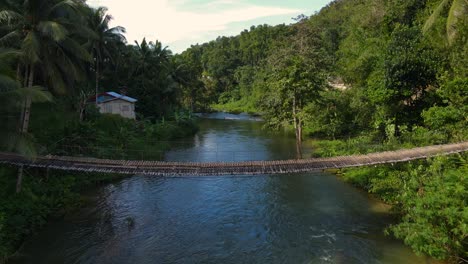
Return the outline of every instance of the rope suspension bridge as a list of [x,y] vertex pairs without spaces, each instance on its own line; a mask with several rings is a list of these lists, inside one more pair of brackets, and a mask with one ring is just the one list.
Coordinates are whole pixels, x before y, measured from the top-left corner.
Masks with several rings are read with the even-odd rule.
[[321,170],[365,166],[381,164],[390,164],[444,155],[448,155],[468,151],[468,141],[452,144],[438,145],[392,151],[387,151],[361,155],[340,156],[327,158],[318,158],[260,161],[224,162],[179,162],[157,161],[100,159],[96,158],[51,155],[39,156],[34,159],[29,159],[14,153],[0,152],[0,164],[6,164],[38,168],[47,168],[59,170],[85,172],[97,172],[135,175],[176,176],[186,175],[201,176],[226,175],[248,175],[271,174],[280,174],[317,171]]

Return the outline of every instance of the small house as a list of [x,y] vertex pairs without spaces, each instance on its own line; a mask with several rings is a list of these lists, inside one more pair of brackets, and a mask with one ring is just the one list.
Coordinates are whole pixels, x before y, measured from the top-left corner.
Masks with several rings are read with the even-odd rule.
[[[106,92],[98,95],[97,98],[97,105],[100,113],[113,114],[117,114],[125,118],[136,119],[135,108],[135,104],[138,100],[115,92]],[[87,101],[91,103],[96,101],[95,96],[91,98]]]

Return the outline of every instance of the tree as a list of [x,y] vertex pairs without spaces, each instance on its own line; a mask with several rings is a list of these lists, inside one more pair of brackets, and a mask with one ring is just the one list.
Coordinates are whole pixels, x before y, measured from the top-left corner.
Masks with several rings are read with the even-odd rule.
[[107,60],[114,61],[112,50],[115,50],[118,43],[125,43],[126,40],[123,34],[127,30],[120,26],[110,28],[109,23],[113,19],[111,15],[107,14],[107,8],[103,7],[98,7],[100,8],[90,10],[88,25],[94,34],[95,35],[88,39],[86,46],[94,58],[94,64],[96,92],[96,106],[97,104],[97,97],[99,90],[99,84],[101,68],[104,61]]
[[292,124],[295,132],[297,152],[299,159],[302,155],[301,147],[303,136],[303,127],[306,114],[304,110],[307,104],[319,100],[321,91],[325,89],[326,85],[325,62],[325,56],[323,52],[320,48],[320,40],[308,26],[305,20],[298,22],[295,35],[269,58],[269,64],[272,66],[268,84],[270,87],[264,100],[263,107],[270,124],[277,126],[285,124]]
[[172,60],[172,53],[167,47],[163,47],[162,43],[158,41],[154,42],[150,41],[149,44],[144,38],[141,43],[136,42],[135,53],[137,65],[132,77],[132,83],[129,83],[128,88],[129,95],[140,98],[137,107],[139,113],[151,119],[157,119],[171,112],[173,107],[177,105],[176,95],[178,90],[178,86],[173,77],[174,67]]
[[383,95],[380,99],[383,104],[387,106],[393,119],[393,123],[395,127],[394,135],[399,137],[399,127],[403,123],[415,124],[421,113],[424,108],[424,100],[429,91],[428,87],[436,85],[436,78],[439,60],[434,54],[434,50],[427,46],[423,40],[419,29],[402,25],[398,25],[392,34],[385,56],[385,66],[384,64],[385,78]]
[[[81,79],[84,75],[84,61],[90,61],[89,53],[76,41],[76,34],[82,33],[70,21],[78,17],[77,8],[81,3],[77,1],[59,0],[32,0],[20,2],[8,1],[10,9],[2,11],[1,23],[10,29],[0,40],[3,45],[12,45],[19,42],[22,54],[18,63],[17,72],[17,78],[23,81],[23,86],[32,88],[36,82],[40,82],[51,90],[57,93],[64,92],[68,87],[72,87],[75,81]],[[21,133],[27,133],[30,114],[31,100],[27,97],[24,103],[21,129]]]
[[193,113],[197,107],[197,103],[200,102],[198,98],[202,98],[203,83],[201,79],[202,78],[203,68],[201,63],[201,59],[202,51],[200,46],[193,46],[181,54],[174,57],[175,70],[174,71],[174,78],[181,86],[184,98],[182,99]]
[[[74,38],[80,31],[70,21],[77,18],[77,8],[83,3],[78,1],[62,0],[27,0],[20,2],[8,0],[4,3],[7,8],[0,13],[0,23],[9,30],[0,38],[0,44],[4,46],[15,46],[18,42],[22,52],[17,64],[17,81],[23,80],[23,87],[33,90],[39,82],[56,92],[63,92],[69,87],[73,86],[74,82],[83,76],[83,62],[91,59],[89,55]],[[31,95],[26,94],[22,103],[21,123],[19,130],[21,137],[27,137],[32,101]],[[17,192],[21,191],[23,169],[21,166],[18,173]]]
[[462,78],[455,78],[457,79],[451,80],[444,84],[437,90],[437,94],[441,97],[443,103],[431,107],[423,111],[422,116],[424,119],[424,124],[433,131],[438,131],[448,139],[453,140],[462,141],[466,135],[466,129],[468,122],[468,78],[460,79]]

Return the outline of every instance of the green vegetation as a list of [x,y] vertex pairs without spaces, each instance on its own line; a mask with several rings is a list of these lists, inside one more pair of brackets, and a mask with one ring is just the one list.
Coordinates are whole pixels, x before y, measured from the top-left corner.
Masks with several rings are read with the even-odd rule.
[[467,154],[451,157],[441,157],[390,166],[384,166],[355,169],[347,169],[342,172],[344,179],[381,197],[385,202],[393,205],[393,209],[401,218],[400,222],[387,228],[386,233],[401,239],[413,249],[417,254],[424,254],[439,259],[444,259],[456,263],[463,262],[467,257],[466,242],[468,231],[468,215],[466,198],[468,197],[467,160]]
[[[300,16],[295,24],[274,26],[263,25],[251,28],[234,37],[221,37],[208,43],[193,46],[176,57],[184,69],[183,102],[201,111],[211,106],[214,110],[240,111],[261,114],[270,126],[303,127],[303,136],[322,136],[337,138],[361,134],[373,134],[377,143],[399,137],[403,130],[434,129],[435,122],[445,120],[460,127],[448,133],[461,133],[460,125],[466,124],[466,106],[459,103],[460,108],[449,106],[454,102],[444,90],[456,85],[461,98],[466,98],[467,60],[467,6],[465,1],[445,1],[427,0],[423,1],[343,0],[332,2],[318,13],[310,17]],[[300,109],[291,105],[298,97],[304,102],[297,102]],[[461,140],[460,134],[449,140]],[[318,93],[311,97],[307,96],[311,92]],[[297,133],[299,142],[302,138],[301,133]]]
[[[270,127],[294,129],[298,145],[304,137],[316,138],[314,156],[329,156],[364,153],[468,140],[468,112],[468,5],[466,1],[416,0],[336,0],[311,17],[300,16],[294,24],[288,25],[253,27],[234,37],[221,37],[208,43],[194,46],[176,57],[191,65],[186,74],[189,84],[183,86],[185,101],[200,109],[208,107],[218,110],[260,113]],[[343,177],[394,205],[395,211],[401,216],[400,223],[388,228],[388,233],[401,239],[418,253],[455,262],[466,261],[468,216],[466,210],[467,185],[466,156],[440,158],[403,165],[346,170]]]
[[[388,165],[345,169],[341,170],[339,175],[346,181],[376,195],[386,203],[390,204],[394,213],[401,218],[399,222],[385,229],[386,234],[400,238],[418,254],[422,254],[455,263],[461,263],[468,257],[466,240],[468,236],[468,213],[467,208],[468,186],[467,153],[453,156],[432,158],[431,159]],[[363,136],[345,140],[321,140],[313,143],[316,149],[313,155],[318,157],[356,154],[360,154],[434,144],[447,141],[449,136],[445,134],[427,130],[420,130],[411,132],[404,132],[401,137],[405,142],[388,141],[383,144],[374,144],[370,136]]]

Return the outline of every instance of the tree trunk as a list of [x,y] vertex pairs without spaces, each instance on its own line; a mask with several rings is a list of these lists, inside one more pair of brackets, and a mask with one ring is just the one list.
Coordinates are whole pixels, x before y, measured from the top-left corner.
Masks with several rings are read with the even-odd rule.
[[195,90],[193,87],[191,90],[191,93],[190,106],[192,114],[194,112],[194,108],[195,94]]
[[298,159],[302,159],[302,149],[301,142],[298,140],[296,140],[296,156],[297,154],[296,158]]
[[84,119],[85,110],[86,102],[80,102],[79,109],[79,120],[81,123]]
[[398,114],[395,114],[395,118],[394,125],[395,126],[394,130],[395,128],[394,133],[394,137],[397,138],[400,136],[399,118]]
[[17,177],[16,189],[16,193],[20,193],[22,188],[22,184],[23,174],[24,168],[22,164],[20,167],[19,165]]
[[296,128],[296,145],[297,157],[298,159],[302,159],[302,122],[299,118],[298,121]]
[[298,136],[299,142],[303,143],[302,142],[302,138],[303,139],[302,135],[303,129],[303,124],[302,119],[298,119]]
[[95,95],[95,99],[96,107],[98,107],[98,98],[99,82],[99,62],[97,58],[96,59],[96,70],[95,68],[96,74],[96,85],[95,90],[96,88]]
[[29,74],[29,65],[26,65],[24,71],[25,71],[24,76],[23,83],[23,87],[27,87],[27,83]]
[[[31,102],[31,98],[30,96],[26,96],[23,112],[22,121],[21,131],[20,132],[24,134],[28,132],[29,122],[30,118]],[[34,76],[34,67],[30,66],[28,81],[28,88],[32,88],[33,84]]]
[[[29,125],[31,106],[32,101],[30,96],[28,94],[25,99],[24,106],[22,111],[20,132],[21,136],[25,136],[27,134]],[[25,80],[27,80],[27,86],[28,88],[32,88],[34,79],[34,67],[35,66],[31,65],[27,68],[30,70],[26,72],[29,74],[25,76]],[[20,166],[18,170],[18,174],[16,188],[16,192],[18,193],[20,192],[22,188],[23,172],[23,166]]]
[[295,133],[296,143],[296,154],[298,159],[302,159],[302,124],[301,120],[297,117],[296,100],[295,96],[293,99],[293,121]]
[[19,84],[20,81],[21,75],[21,64],[19,61],[17,65],[16,76],[16,80]]

